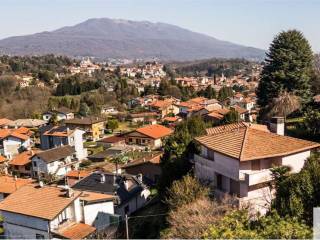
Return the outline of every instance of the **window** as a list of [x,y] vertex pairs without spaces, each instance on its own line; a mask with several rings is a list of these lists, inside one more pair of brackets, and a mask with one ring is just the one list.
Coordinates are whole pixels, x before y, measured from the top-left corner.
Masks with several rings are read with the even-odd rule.
[[217,174],[216,176],[217,182],[217,189],[222,190],[222,175],[221,174]]
[[208,159],[212,160],[213,162],[215,160],[214,155],[214,151],[213,151],[209,149],[207,151],[207,155]]
[[132,142],[132,138],[129,138],[129,142],[131,143]]
[[36,239],[45,239],[45,236],[41,234],[36,234]]
[[34,161],[32,162],[34,167],[37,167],[37,162]]
[[251,166],[251,170],[261,170],[260,161],[261,160],[254,160],[253,162],[252,160]]

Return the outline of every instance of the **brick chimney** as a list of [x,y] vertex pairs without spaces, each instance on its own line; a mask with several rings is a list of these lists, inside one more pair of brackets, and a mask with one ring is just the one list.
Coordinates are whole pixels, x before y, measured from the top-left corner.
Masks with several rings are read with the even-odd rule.
[[270,131],[279,135],[284,135],[285,125],[284,121],[284,117],[272,117],[270,122],[269,123],[269,127]]

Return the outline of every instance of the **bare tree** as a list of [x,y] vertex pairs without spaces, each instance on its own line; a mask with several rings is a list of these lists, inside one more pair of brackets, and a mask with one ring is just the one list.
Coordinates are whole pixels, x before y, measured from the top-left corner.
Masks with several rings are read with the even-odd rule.
[[286,117],[293,112],[299,109],[301,105],[300,102],[300,98],[292,93],[290,93],[286,91],[282,91],[279,95],[279,97],[273,99],[270,105],[269,117],[275,116],[279,116]]

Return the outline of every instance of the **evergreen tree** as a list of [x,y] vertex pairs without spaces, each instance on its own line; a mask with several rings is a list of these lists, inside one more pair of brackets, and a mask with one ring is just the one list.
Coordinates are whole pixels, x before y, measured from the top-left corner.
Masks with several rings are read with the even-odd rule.
[[257,91],[258,103],[261,107],[261,111],[262,119],[268,108],[268,104],[275,98],[279,97],[279,94],[284,91],[292,93],[301,98],[302,102],[304,103],[310,100],[310,81],[313,65],[313,54],[310,45],[301,32],[294,30],[288,30],[290,31],[282,32],[276,36],[271,45],[267,54],[266,61]]

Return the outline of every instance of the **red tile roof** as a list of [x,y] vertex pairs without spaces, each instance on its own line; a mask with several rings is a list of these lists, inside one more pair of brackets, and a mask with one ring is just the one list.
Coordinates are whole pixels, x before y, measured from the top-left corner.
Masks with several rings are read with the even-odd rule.
[[109,136],[111,137],[107,137],[100,140],[97,142],[110,143],[115,143],[120,142],[125,140],[125,137],[119,136]]
[[56,187],[47,186],[41,187],[30,185],[25,185],[14,192],[1,202],[0,203],[0,210],[5,211],[36,217],[49,220],[52,220],[66,208],[76,199],[80,196],[81,192],[73,190],[73,196],[69,197],[66,196],[66,190]]
[[0,155],[0,163],[3,163],[8,160],[3,156]]
[[157,139],[162,138],[169,135],[173,133],[173,132],[174,131],[169,128],[163,126],[161,125],[155,124],[153,125],[149,125],[139,128],[134,131],[136,131],[140,133],[150,137],[154,139]]
[[31,159],[35,154],[35,152],[33,151],[25,151],[15,156],[9,163],[9,165],[22,166],[26,165],[27,164],[31,163]]
[[96,229],[96,228],[86,224],[82,223],[74,223],[73,225],[69,226],[58,233],[58,234],[67,239],[83,239],[87,237],[89,235],[93,233]]
[[212,134],[195,138],[201,144],[212,150],[239,160],[240,161],[244,161],[288,155],[320,147],[319,143],[279,135],[265,131],[258,130],[247,125],[239,123],[241,124],[232,124],[211,129],[210,134]]
[[26,184],[30,184],[34,181],[31,178],[27,179],[20,178],[16,178],[11,176],[0,176],[0,192],[3,193],[10,194],[14,192],[23,186],[28,185]]

